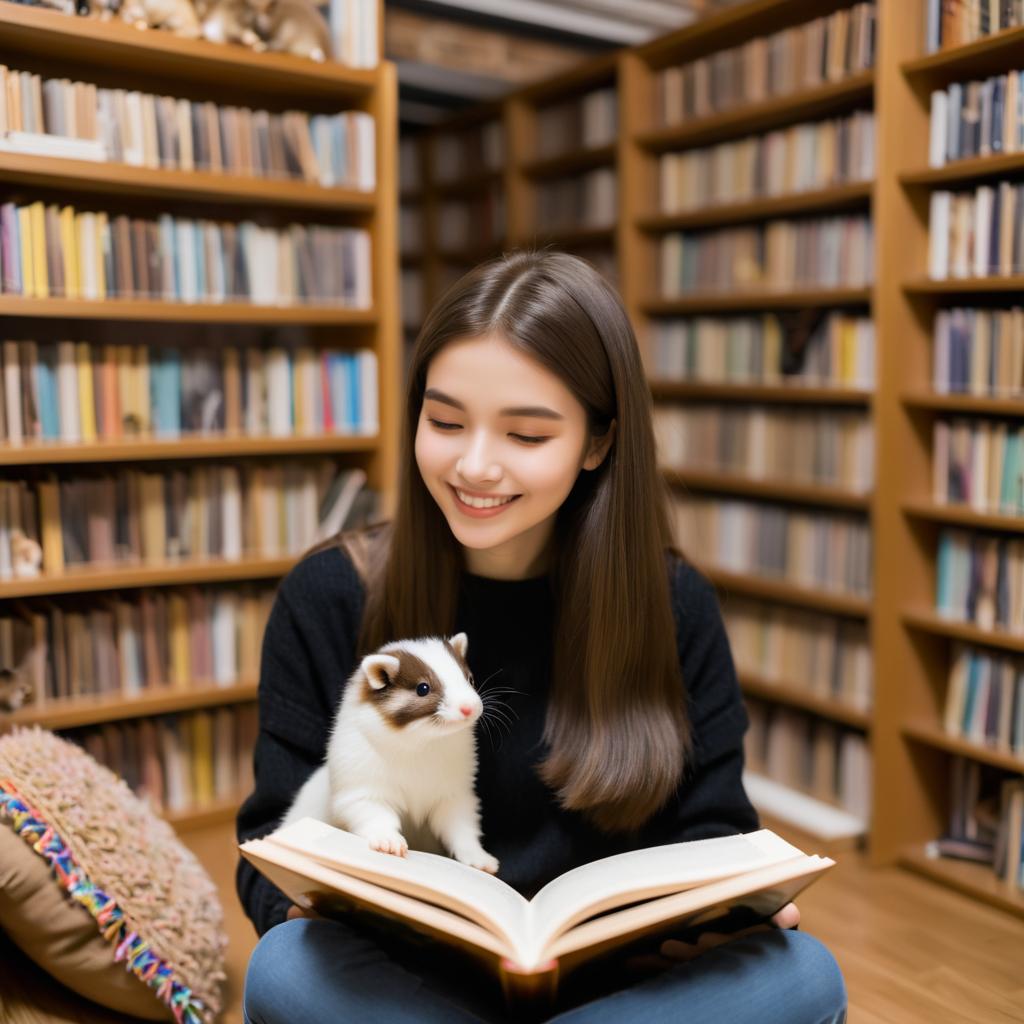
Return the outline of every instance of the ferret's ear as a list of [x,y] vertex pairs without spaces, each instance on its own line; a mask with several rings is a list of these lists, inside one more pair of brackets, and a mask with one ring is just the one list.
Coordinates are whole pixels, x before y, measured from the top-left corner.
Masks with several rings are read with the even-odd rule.
[[460,657],[465,658],[468,645],[468,639],[465,632],[461,632],[451,638],[449,642],[454,650],[458,653]]
[[360,665],[366,675],[371,687],[376,690],[383,689],[398,673],[401,664],[398,659],[392,656],[383,654],[373,654],[365,657]]

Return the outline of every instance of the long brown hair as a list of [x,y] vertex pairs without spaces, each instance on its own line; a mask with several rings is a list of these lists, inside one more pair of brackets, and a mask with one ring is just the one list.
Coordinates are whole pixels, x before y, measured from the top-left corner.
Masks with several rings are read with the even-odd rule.
[[476,267],[445,293],[425,321],[412,353],[402,430],[399,487],[395,516],[389,526],[342,539],[367,583],[359,655],[400,637],[453,632],[463,552],[420,475],[413,451],[430,360],[453,339],[496,334],[558,376],[586,410],[591,436],[603,437],[614,418],[617,426],[610,449],[596,470],[582,470],[557,515],[551,569],[556,605],[551,691],[544,736],[549,750],[538,771],[566,808],[577,810],[605,831],[630,831],[642,825],[676,789],[692,746],[670,602],[666,552],[678,553],[672,544],[667,485],[657,469],[650,396],[634,334],[618,296],[585,260],[558,252],[515,252]]

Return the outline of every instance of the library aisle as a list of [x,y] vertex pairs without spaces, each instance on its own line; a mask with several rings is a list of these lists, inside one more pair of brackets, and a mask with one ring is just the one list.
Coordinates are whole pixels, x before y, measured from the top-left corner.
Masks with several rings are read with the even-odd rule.
[[[178,30],[0,0],[0,742],[19,725],[53,730],[117,773],[190,848],[218,887],[228,940],[221,1020],[241,1024],[243,974],[257,937],[235,894],[235,814],[252,787],[261,642],[279,581],[309,548],[393,512],[406,367],[424,317],[448,287],[481,260],[517,248],[550,248],[583,256],[620,292],[640,345],[676,542],[716,589],[750,725],[744,739],[744,785],[766,828],[838,865],[798,897],[803,928],[833,951],[847,981],[851,1023],[1024,1020],[1024,430],[1024,0],[687,0],[676,5],[688,18],[615,44],[595,40],[561,69],[477,98],[472,74],[457,109],[420,125],[402,117],[432,92],[414,63],[385,59],[388,18],[455,5],[326,0],[302,24],[230,23],[198,1]],[[10,948],[0,954],[0,1022],[127,1022],[58,989]],[[515,20],[461,12],[472,38],[498,45]],[[552,47],[573,42],[552,11],[608,4],[551,4],[531,31]]]

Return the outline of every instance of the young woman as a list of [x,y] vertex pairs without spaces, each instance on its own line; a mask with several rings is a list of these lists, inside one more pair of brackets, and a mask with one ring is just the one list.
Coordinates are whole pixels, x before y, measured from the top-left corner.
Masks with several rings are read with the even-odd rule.
[[[409,373],[397,508],[392,522],[342,539],[305,557],[281,584],[263,643],[255,790],[238,815],[239,840],[271,832],[308,775],[321,763],[341,687],[363,655],[392,639],[467,632],[469,666],[485,697],[490,686],[503,695],[507,728],[478,736],[478,778],[484,847],[500,861],[499,876],[527,896],[574,866],[624,850],[755,830],[760,824],[741,784],[746,716],[713,587],[672,546],[668,492],[656,464],[650,396],[635,338],[619,298],[588,263],[567,254],[519,252],[479,266],[456,284],[429,315],[416,344]],[[432,944],[395,938],[362,918],[342,922],[306,916],[243,860],[238,870],[239,897],[262,937],[249,964],[244,1001],[248,1024],[357,1020],[449,1023],[504,1020],[500,998],[458,955]],[[846,992],[838,965],[821,942],[796,930],[800,912],[790,903],[767,925],[729,936],[706,933],[695,946],[670,939],[647,955],[570,977],[555,1019],[561,1022],[706,1021],[812,1024],[845,1020]]]

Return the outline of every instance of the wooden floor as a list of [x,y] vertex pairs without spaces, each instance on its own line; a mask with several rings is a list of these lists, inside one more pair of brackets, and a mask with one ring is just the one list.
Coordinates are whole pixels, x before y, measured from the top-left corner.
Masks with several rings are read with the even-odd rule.
[[[846,978],[850,1005],[849,1024],[940,1024],[1024,1022],[1024,920],[978,902],[912,873],[896,868],[873,870],[866,866],[864,854],[852,850],[831,853],[838,865],[800,897],[801,929],[816,935],[834,952]],[[230,940],[226,1024],[241,1023],[241,989],[247,957],[255,941],[253,930],[234,900],[233,877],[235,860],[234,843],[226,826],[183,836],[223,889]],[[809,853],[828,853],[802,836],[787,835]]]

